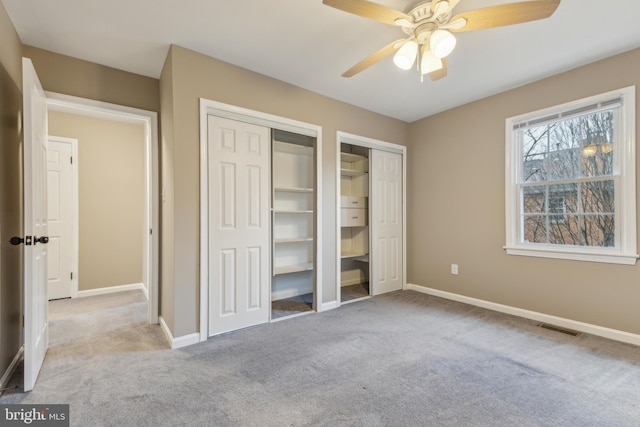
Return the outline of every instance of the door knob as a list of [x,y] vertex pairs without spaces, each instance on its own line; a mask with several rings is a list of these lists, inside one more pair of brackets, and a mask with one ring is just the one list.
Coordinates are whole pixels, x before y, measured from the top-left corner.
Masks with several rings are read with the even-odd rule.
[[18,245],[23,243],[28,246],[28,245],[32,245],[32,236],[27,236],[23,238],[15,236],[10,239],[10,243],[13,245]]
[[34,244],[39,243],[43,244],[47,244],[49,242],[49,238],[45,236],[37,237],[34,236]]
[[19,237],[15,236],[10,239],[10,243],[13,245],[18,245],[24,243],[24,240],[26,239]]

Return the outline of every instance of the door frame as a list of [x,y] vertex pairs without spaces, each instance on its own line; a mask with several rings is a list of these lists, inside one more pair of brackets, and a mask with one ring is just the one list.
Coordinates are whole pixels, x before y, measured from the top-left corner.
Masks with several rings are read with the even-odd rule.
[[[345,143],[365,148],[374,149],[400,154],[402,157],[402,216],[403,223],[402,228],[402,236],[403,240],[402,249],[402,290],[406,289],[407,284],[406,269],[407,262],[406,255],[407,251],[406,232],[406,166],[407,163],[406,154],[407,147],[402,145],[397,144],[340,131],[337,131],[336,140],[336,206],[335,212],[336,228],[336,286],[337,306],[341,306],[341,229],[340,206],[341,183],[340,164],[341,143]],[[371,175],[369,179],[371,183]],[[371,185],[369,189],[371,192]]]
[[200,98],[200,203],[200,305],[199,309],[200,325],[199,333],[201,342],[208,340],[209,296],[208,288],[209,280],[208,259],[209,255],[208,240],[209,231],[208,222],[209,215],[207,199],[209,174],[206,165],[208,161],[208,123],[207,116],[212,115],[225,118],[315,137],[316,141],[316,196],[316,231],[315,250],[316,262],[314,286],[314,307],[317,313],[323,310],[322,297],[322,167],[322,130],[320,126],[249,109],[202,98]]
[[159,290],[158,282],[159,274],[159,236],[160,232],[159,221],[159,165],[158,132],[158,113],[146,110],[83,98],[46,91],[48,111],[56,111],[102,119],[131,123],[142,124],[145,132],[145,212],[143,224],[143,281],[148,300],[148,320],[150,324],[158,324]]
[[78,294],[79,248],[79,200],[78,196],[79,192],[78,183],[78,139],[58,136],[48,134],[48,142],[53,141],[61,143],[67,143],[71,145],[72,169],[72,218],[71,222],[72,226],[71,245],[71,266],[73,274],[71,281],[71,298],[77,298]]

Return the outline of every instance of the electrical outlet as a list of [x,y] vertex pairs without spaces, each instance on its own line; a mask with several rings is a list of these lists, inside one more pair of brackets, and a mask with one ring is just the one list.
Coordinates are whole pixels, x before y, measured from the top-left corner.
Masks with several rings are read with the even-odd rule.
[[456,264],[451,264],[451,274],[454,275],[458,275],[458,265]]

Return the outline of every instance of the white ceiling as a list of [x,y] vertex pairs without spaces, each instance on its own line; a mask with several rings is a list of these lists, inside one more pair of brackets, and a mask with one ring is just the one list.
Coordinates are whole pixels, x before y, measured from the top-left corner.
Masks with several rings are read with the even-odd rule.
[[[421,84],[417,70],[403,71],[396,69],[390,57],[348,80],[339,75],[365,57],[402,36],[400,29],[324,6],[319,0],[2,0],[23,43],[131,72],[159,78],[169,44],[176,44],[344,102],[409,122],[600,59],[640,46],[640,0],[563,0],[552,18],[508,27],[470,32],[456,33],[459,44],[448,59],[448,77],[436,82],[426,80]],[[509,2],[509,0],[462,0],[453,13]],[[406,12],[416,0],[376,0],[381,4]]]

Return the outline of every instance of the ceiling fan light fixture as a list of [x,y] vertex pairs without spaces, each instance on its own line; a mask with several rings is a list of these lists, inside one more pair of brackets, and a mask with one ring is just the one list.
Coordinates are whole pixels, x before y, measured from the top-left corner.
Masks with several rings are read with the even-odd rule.
[[422,75],[426,74],[442,69],[443,65],[442,60],[439,58],[430,50],[425,49],[423,52],[421,61],[420,70]]
[[409,40],[400,47],[394,56],[393,61],[397,67],[404,70],[408,70],[412,67],[415,62],[417,55],[418,49],[418,45],[414,40]]
[[600,145],[600,149],[601,153],[606,154],[607,154],[613,151],[613,144],[609,142],[605,142]]
[[430,39],[430,43],[431,51],[439,58],[444,58],[452,52],[456,45],[457,40],[449,31],[438,29],[432,33]]
[[591,144],[584,146],[581,151],[583,157],[593,157],[597,154],[598,148],[596,144]]

